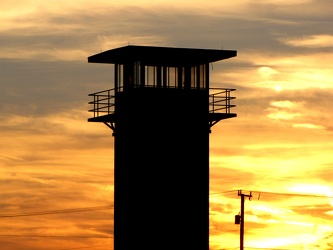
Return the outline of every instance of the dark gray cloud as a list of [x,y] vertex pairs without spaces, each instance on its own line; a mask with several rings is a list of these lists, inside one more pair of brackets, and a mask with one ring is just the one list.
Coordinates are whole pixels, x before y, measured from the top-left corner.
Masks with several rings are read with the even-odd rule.
[[[252,3],[248,8],[257,10],[257,16],[242,13],[231,15],[221,10],[215,10],[215,14],[210,16],[196,13],[192,14],[180,9],[172,10],[166,8],[154,9],[148,9],[143,7],[94,9],[91,13],[87,11],[79,13],[63,14],[53,14],[42,16],[24,17],[16,22],[24,22],[35,23],[30,27],[3,31],[0,47],[5,51],[9,48],[13,51],[17,51],[16,57],[21,59],[21,52],[34,52],[33,56],[25,60],[1,59],[1,80],[5,86],[1,100],[11,109],[15,105],[14,100],[28,109],[28,113],[33,112],[51,112],[87,101],[86,94],[106,88],[112,87],[112,66],[109,75],[105,65],[90,66],[86,63],[86,57],[103,50],[111,49],[112,43],[124,44],[133,43],[152,43],[142,45],[168,45],[172,46],[234,49],[239,51],[239,58],[247,58],[246,54],[254,52],[259,55],[263,53],[287,56],[313,52],[306,48],[296,48],[282,43],[279,39],[323,33],[330,34],[330,29],[318,31],[317,23],[310,25],[299,23],[288,23],[288,18],[282,15],[289,8],[280,6],[277,11],[274,5]],[[250,69],[261,64],[239,62],[235,59],[222,64],[226,72],[237,71],[239,67]],[[68,51],[69,57],[72,52],[76,61],[64,61],[57,51]],[[278,21],[271,21],[260,17],[260,13],[265,13],[266,9],[271,11],[268,16]],[[73,50],[82,51],[86,56],[77,57]],[[301,14],[300,7],[306,9],[308,5],[292,6]],[[53,62],[48,60],[58,60]]]
[[[152,43],[160,42],[164,45],[171,45],[189,47],[205,47],[231,49],[237,49],[241,51],[250,51],[278,53],[289,52],[301,52],[280,43],[277,38],[301,36],[317,34],[330,34],[331,30],[326,25],[314,21],[313,15],[306,17],[310,14],[307,10],[321,4],[311,4],[287,6],[283,7],[271,4],[252,3],[247,7],[249,11],[232,14],[228,13],[223,9],[219,10],[214,10],[213,15],[193,13],[189,12],[184,9],[170,9],[163,7],[156,9],[150,9],[142,7],[121,8],[111,7],[99,10],[98,15],[95,10],[90,13],[86,11],[78,13],[52,14],[45,16],[34,16],[27,19],[17,20],[17,22],[30,22],[36,25],[28,28],[14,29],[2,33],[3,38],[0,47],[14,47],[54,51],[58,49],[80,49],[97,52],[108,49],[103,46],[103,39],[110,40],[116,39],[122,44],[142,42],[140,38],[144,37],[149,44],[149,37]],[[331,16],[327,16],[325,22],[332,22]],[[322,10],[329,9],[326,3]],[[307,18],[311,21],[310,25],[306,22]],[[285,13],[292,12],[290,17]],[[296,15],[301,16],[294,21]],[[289,9],[298,10],[293,12]]]
[[[82,58],[82,62],[47,62],[25,60],[21,61],[17,60],[2,59],[0,63],[1,67],[1,79],[3,91],[1,93],[1,108],[4,113],[9,112],[18,114],[33,115],[40,115],[50,113],[55,113],[82,107],[89,101],[88,93],[93,92],[93,88],[99,88],[102,86],[107,89],[107,84],[102,84],[108,80],[106,75],[102,80],[101,74],[107,74],[105,67],[96,68],[90,67],[86,62],[87,58]],[[88,109],[88,104],[85,108]]]

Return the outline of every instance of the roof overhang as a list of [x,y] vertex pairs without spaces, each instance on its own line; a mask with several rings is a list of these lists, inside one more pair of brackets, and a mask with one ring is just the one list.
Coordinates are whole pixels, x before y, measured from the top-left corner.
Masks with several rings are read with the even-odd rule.
[[219,61],[237,56],[237,51],[233,50],[198,49],[192,48],[181,48],[163,47],[141,46],[128,45],[128,46],[118,48],[110,50],[88,57],[88,63],[95,63],[118,64],[124,64],[138,61],[145,65],[156,66],[168,66],[172,67],[183,66],[192,66],[204,64]]

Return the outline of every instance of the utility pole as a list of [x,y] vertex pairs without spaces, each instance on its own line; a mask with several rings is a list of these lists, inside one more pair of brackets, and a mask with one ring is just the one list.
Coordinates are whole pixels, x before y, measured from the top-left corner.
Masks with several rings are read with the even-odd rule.
[[238,190],[238,196],[241,196],[241,211],[240,215],[236,215],[235,218],[235,224],[240,224],[240,250],[244,250],[244,213],[245,215],[244,210],[245,197],[248,197],[250,201],[252,197],[252,192],[248,195],[242,193],[242,190]]

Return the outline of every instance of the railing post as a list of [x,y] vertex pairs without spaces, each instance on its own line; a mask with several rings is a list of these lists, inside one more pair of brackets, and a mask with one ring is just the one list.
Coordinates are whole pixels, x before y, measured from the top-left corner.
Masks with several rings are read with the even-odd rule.
[[97,106],[96,104],[97,108],[96,112],[97,114],[97,118],[99,115],[99,95],[97,95]]
[[229,91],[227,88],[225,92],[226,94],[226,98],[225,96],[226,100],[226,113],[230,113],[229,110],[229,98],[227,97],[229,97],[228,93],[229,95]]
[[94,94],[94,103],[93,101],[94,105],[94,110],[93,108],[94,113],[94,117],[96,117],[96,94]]
[[111,99],[110,95],[110,91],[112,90],[108,90],[108,98],[107,96],[108,102],[108,114],[110,114],[110,97]]
[[215,94],[213,94],[212,97],[212,113],[216,112],[215,111]]

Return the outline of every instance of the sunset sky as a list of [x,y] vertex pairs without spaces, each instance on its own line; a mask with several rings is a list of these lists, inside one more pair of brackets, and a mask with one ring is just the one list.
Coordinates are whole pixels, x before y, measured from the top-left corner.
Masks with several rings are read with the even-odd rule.
[[87,56],[130,44],[139,45],[238,50],[238,57],[214,63],[211,72],[211,87],[237,88],[234,111],[239,117],[219,122],[213,127],[210,136],[210,197],[211,205],[210,250],[239,249],[239,225],[234,225],[234,216],[240,212],[240,198],[236,194],[240,188],[246,195],[252,191],[253,199],[245,201],[245,249],[272,249],[333,250],[333,140],[333,127],[330,122],[333,93],[333,0],[187,0],[179,1],[75,0],[0,0],[0,109],[1,113],[0,176],[0,250],[28,250],[113,249],[113,143],[112,130],[100,123],[88,123],[89,93],[113,87],[113,66],[87,63]]

